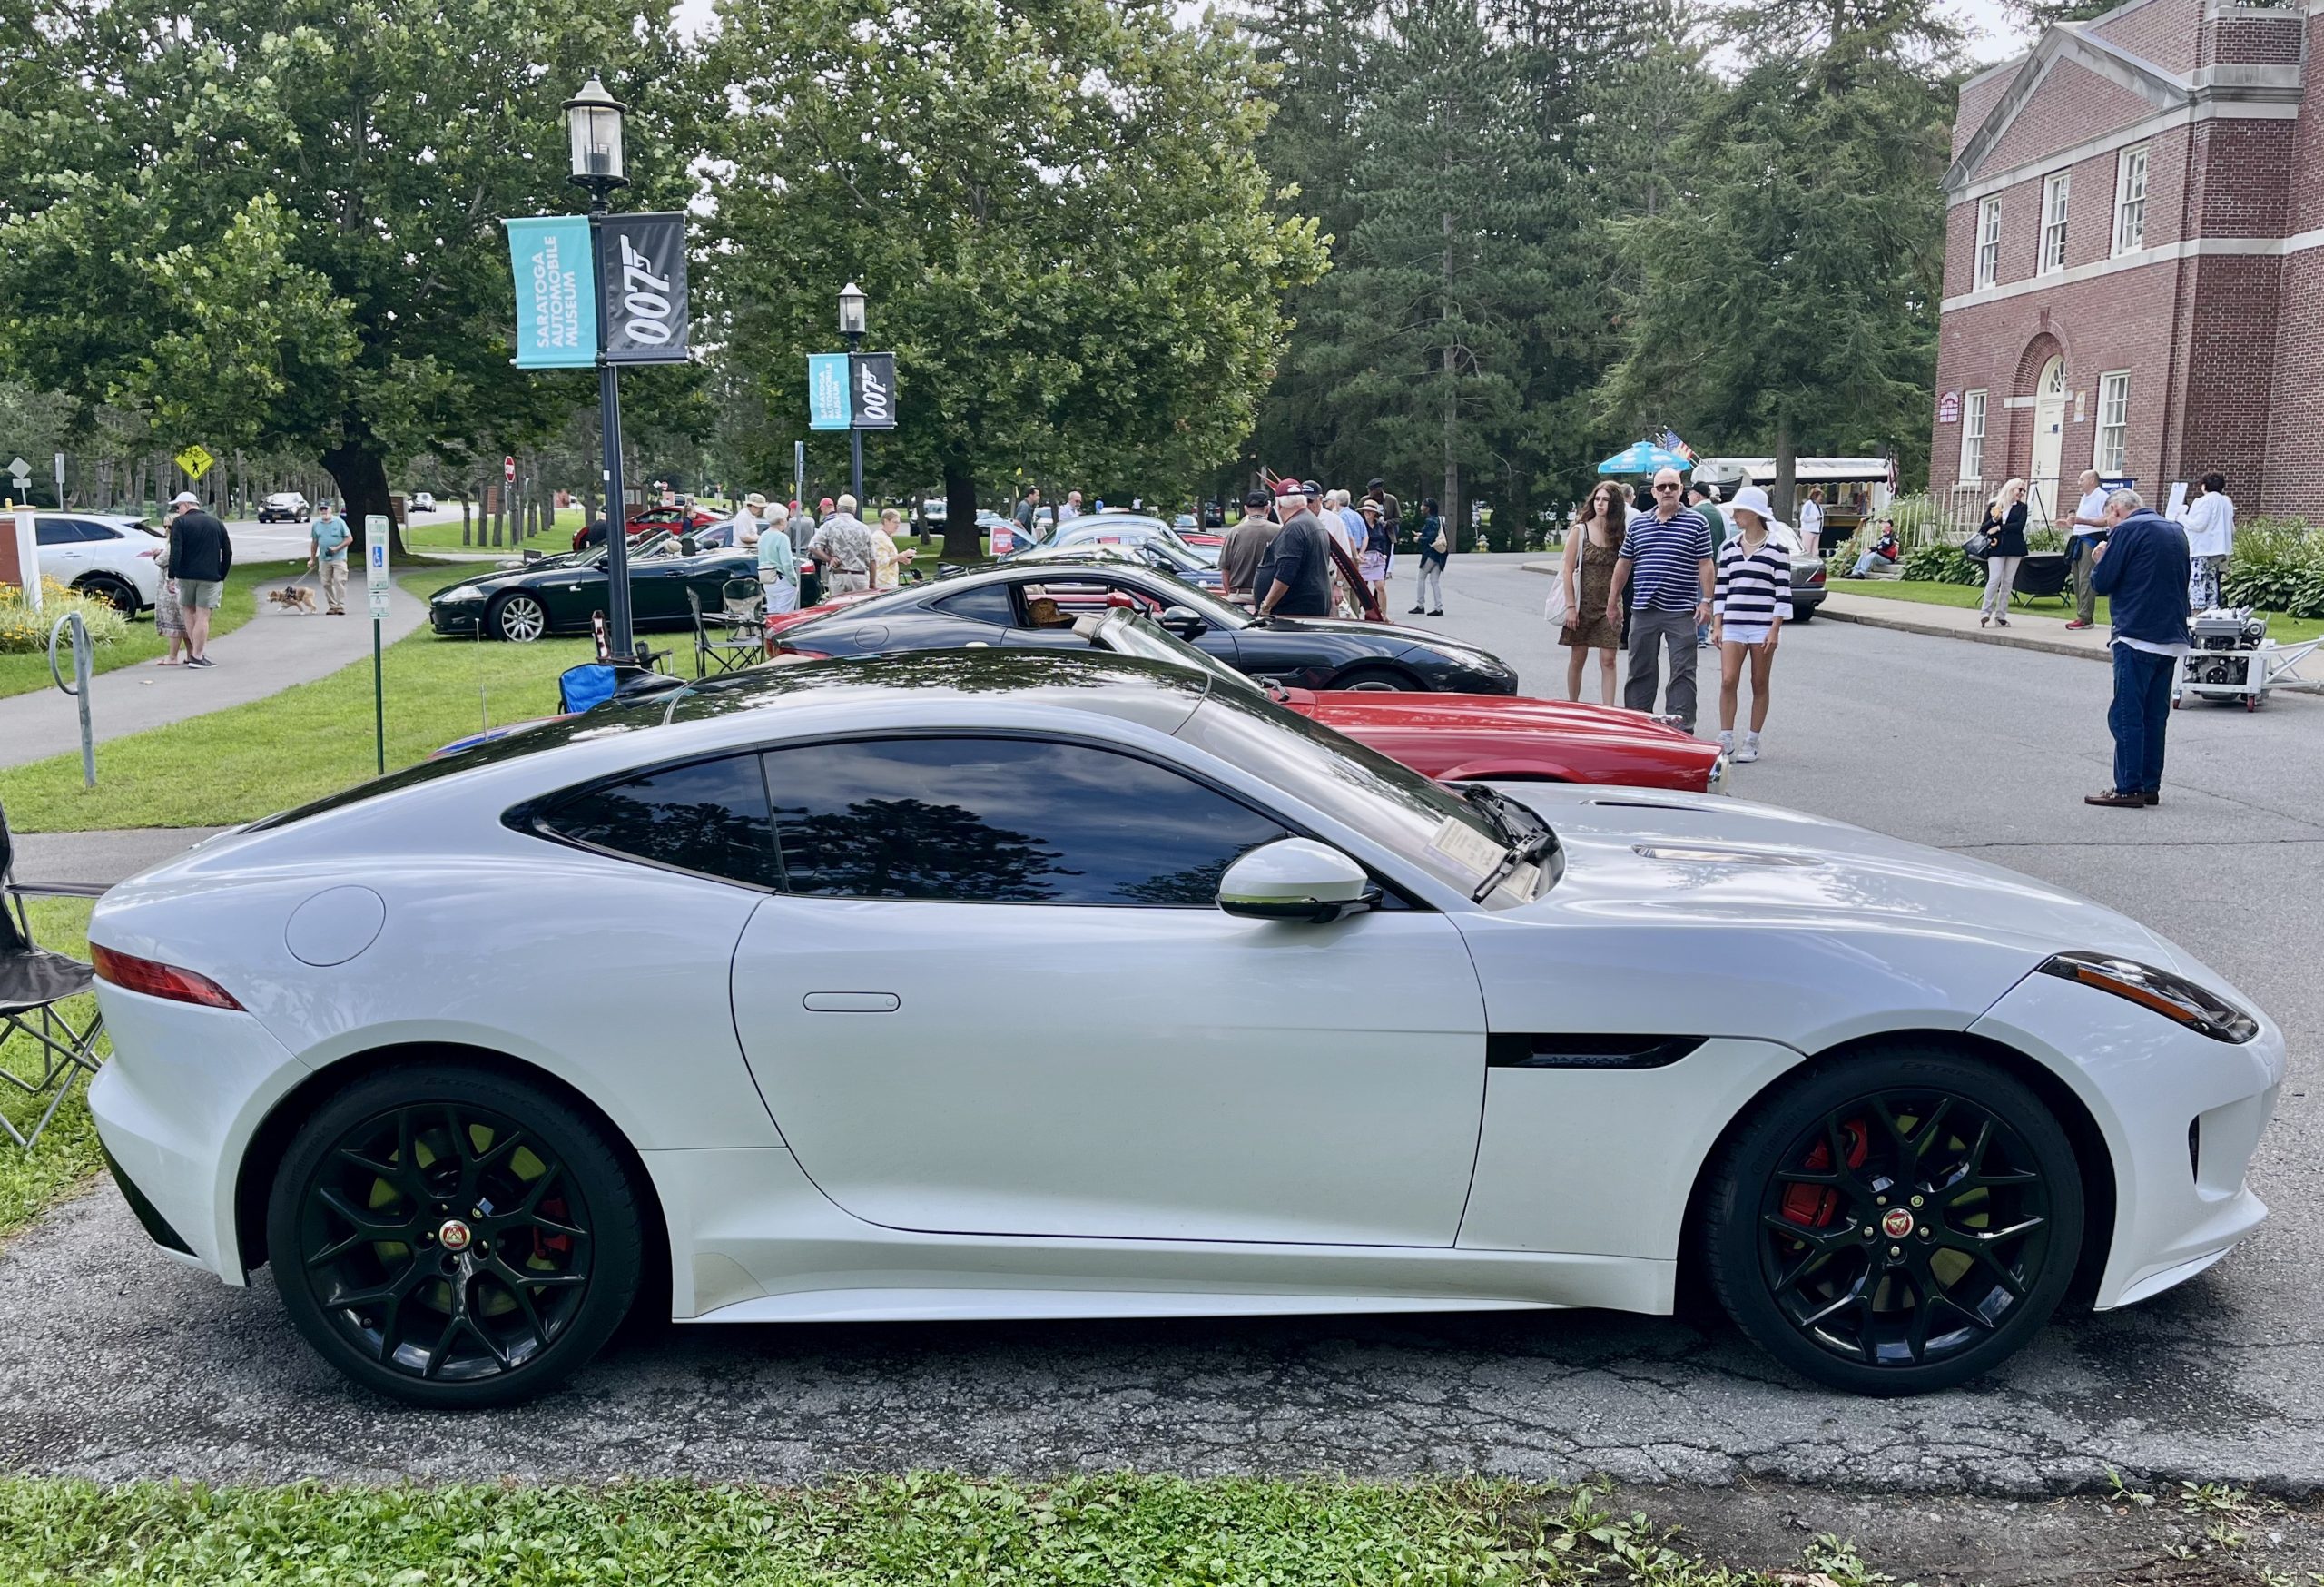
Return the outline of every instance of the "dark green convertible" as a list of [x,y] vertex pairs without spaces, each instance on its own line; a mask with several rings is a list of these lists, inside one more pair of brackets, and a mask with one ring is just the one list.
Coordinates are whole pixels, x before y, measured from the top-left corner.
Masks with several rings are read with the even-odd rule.
[[[430,623],[438,635],[528,642],[548,634],[587,634],[593,615],[606,608],[606,552],[600,548],[545,557],[518,568],[497,568],[438,591],[430,599]],[[666,541],[665,550],[634,556],[630,565],[634,625],[638,629],[689,626],[692,618],[686,592],[694,590],[705,612],[721,611],[727,580],[756,577],[754,553],[737,549],[705,550],[688,557]]]

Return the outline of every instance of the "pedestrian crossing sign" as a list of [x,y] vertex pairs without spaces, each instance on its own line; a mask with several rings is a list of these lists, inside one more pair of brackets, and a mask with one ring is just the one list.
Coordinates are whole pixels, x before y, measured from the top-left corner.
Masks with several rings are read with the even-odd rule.
[[198,480],[212,467],[215,460],[212,455],[201,444],[193,443],[176,454],[173,460],[191,478]]

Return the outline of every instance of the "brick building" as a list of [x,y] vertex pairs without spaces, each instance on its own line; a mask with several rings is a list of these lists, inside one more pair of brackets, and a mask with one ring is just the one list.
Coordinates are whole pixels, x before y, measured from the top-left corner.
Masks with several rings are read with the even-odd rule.
[[2033,52],[1971,78],[1962,88],[1945,190],[1948,224],[1931,484],[1964,503],[2016,475],[2034,483],[2038,523],[2085,468],[2132,478],[2160,506],[2171,482],[2221,470],[2240,510],[2324,517],[2324,0],[2133,0],[2098,18],[2049,28]]

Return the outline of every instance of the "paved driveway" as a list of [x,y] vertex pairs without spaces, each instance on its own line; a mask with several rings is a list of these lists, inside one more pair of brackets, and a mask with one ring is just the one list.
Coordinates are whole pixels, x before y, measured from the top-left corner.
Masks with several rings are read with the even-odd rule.
[[[2324,1267],[2318,1263],[2316,1057],[2324,1012],[2316,971],[2324,920],[2324,701],[2284,697],[2264,711],[2181,714],[2164,807],[2148,813],[2087,810],[2078,797],[2104,778],[2106,668],[2086,661],[1818,623],[1787,636],[1765,763],[1738,770],[1738,794],[1797,804],[1990,857],[2073,887],[2169,929],[2263,1001],[2291,1034],[2296,1066],[2256,1175],[2277,1216],[2220,1269],[2152,1305],[2059,1326],[2003,1373],[1966,1390],[1905,1403],[1847,1399],[1787,1379],[1726,1329],[1585,1314],[1090,1325],[658,1329],[626,1341],[567,1391],[527,1408],[463,1418],[418,1414],[357,1395],[316,1365],[283,1324],[262,1274],[251,1293],[230,1292],[146,1247],[110,1189],[97,1192],[17,1241],[0,1267],[0,1464],[120,1477],[610,1476],[630,1472],[782,1480],[931,1464],[1033,1472],[1126,1465],[1190,1473],[1462,1471],[1719,1482],[1755,1473],[1842,1485],[2030,1492],[2102,1483],[2105,1468],[2306,1488],[2324,1483]],[[1500,647],[1541,693],[1555,659],[1539,616],[1544,581],[1502,560],[1457,560],[1443,626]]]

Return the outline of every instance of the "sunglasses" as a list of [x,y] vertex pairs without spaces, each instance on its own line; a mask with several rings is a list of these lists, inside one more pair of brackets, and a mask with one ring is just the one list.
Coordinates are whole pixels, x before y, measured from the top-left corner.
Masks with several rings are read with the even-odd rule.
[[1681,489],[1680,486],[1674,484],[1659,484],[1653,487],[1655,493],[1676,492]]

